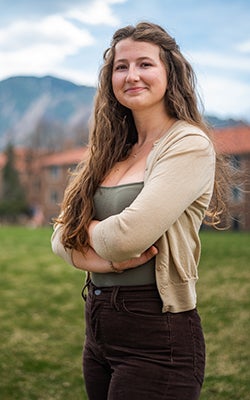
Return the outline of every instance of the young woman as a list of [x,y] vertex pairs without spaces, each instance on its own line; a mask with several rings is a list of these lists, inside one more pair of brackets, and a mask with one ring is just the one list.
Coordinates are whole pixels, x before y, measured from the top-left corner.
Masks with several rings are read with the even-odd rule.
[[[193,69],[181,53],[174,39],[160,26],[149,23],[139,23],[136,27],[128,26],[115,32],[110,48],[104,53],[104,64],[101,70],[95,105],[88,160],[80,165],[66,191],[52,239],[53,251],[76,267],[89,272],[88,293],[86,303],[86,335],[83,364],[86,389],[90,400],[168,400],[198,400],[204,376],[205,356],[205,345],[199,316],[196,307],[196,282],[198,278],[197,269],[200,256],[199,230],[205,216],[210,215],[214,224],[218,222],[222,203],[215,176],[216,156],[206,126],[198,109]],[[209,208],[213,192],[216,199],[214,208]]]

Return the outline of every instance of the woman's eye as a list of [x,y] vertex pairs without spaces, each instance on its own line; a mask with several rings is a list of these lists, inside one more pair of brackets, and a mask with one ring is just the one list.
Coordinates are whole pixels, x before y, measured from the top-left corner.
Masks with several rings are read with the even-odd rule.
[[115,68],[116,71],[123,70],[124,70],[128,67],[125,65],[117,65]]
[[144,68],[146,68],[152,66],[152,64],[148,62],[144,62],[140,65]]

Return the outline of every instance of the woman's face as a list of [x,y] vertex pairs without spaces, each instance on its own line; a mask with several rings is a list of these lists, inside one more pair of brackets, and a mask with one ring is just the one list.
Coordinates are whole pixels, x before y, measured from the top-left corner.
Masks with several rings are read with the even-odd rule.
[[130,109],[134,112],[147,109],[153,111],[164,104],[164,97],[167,87],[167,74],[166,69],[160,57],[160,50],[159,46],[148,42],[137,41],[127,38],[118,42],[115,48],[115,53],[113,70],[112,75],[112,85],[114,94],[118,101],[124,106]]

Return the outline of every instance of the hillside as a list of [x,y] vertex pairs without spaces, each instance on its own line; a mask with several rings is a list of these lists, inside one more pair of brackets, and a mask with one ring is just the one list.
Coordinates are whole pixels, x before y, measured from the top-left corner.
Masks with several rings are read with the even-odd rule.
[[95,87],[79,86],[67,81],[55,78],[50,76],[40,78],[36,77],[13,77],[0,82],[0,147],[4,147],[9,140],[17,144],[26,144],[36,135],[42,131],[43,138],[38,138],[41,142],[53,134],[62,139],[74,136],[79,129],[87,129],[87,124],[91,111],[95,89]]
[[[70,82],[50,76],[40,77],[12,77],[0,82],[0,151],[9,143],[33,146],[41,146],[53,149],[58,149],[66,143],[73,145],[86,143],[88,136],[88,123],[91,112],[96,89],[92,87],[76,85]],[[223,127],[237,124],[240,121],[228,120],[222,120],[213,116],[207,116],[209,122],[216,127]]]

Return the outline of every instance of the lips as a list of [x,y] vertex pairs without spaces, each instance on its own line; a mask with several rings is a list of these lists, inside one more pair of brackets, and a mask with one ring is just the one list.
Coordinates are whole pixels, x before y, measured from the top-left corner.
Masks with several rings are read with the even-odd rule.
[[125,88],[125,93],[138,93],[144,90],[146,88],[144,87],[130,87],[126,89]]

